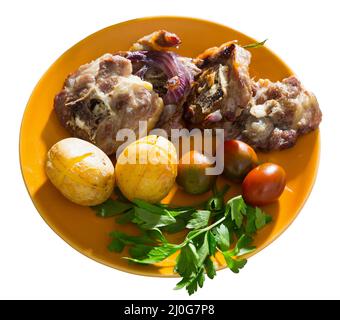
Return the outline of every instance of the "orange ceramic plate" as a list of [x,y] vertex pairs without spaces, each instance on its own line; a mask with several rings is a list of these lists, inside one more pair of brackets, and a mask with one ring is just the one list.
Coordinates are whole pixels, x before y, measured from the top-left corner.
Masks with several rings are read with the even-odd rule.
[[[44,170],[44,166],[47,150],[55,143],[69,135],[60,125],[53,110],[53,97],[60,90],[67,75],[81,65],[94,59],[105,53],[128,49],[135,40],[158,29],[166,29],[179,35],[183,42],[178,52],[185,56],[194,57],[205,49],[236,38],[242,44],[254,43],[254,39],[223,25],[197,19],[177,17],[155,17],[134,20],[118,24],[99,31],[78,43],[61,56],[49,69],[36,86],[29,101],[23,118],[20,136],[20,157],[22,173],[29,193],[38,211],[51,228],[63,239],[78,251],[95,260],[111,267],[133,273],[154,276],[173,276],[173,258],[166,261],[159,266],[138,266],[120,258],[126,254],[111,253],[106,249],[110,239],[108,235],[111,230],[118,229],[131,232],[135,231],[132,226],[115,225],[114,219],[97,218],[91,209],[73,204],[61,195],[48,180]],[[285,168],[288,178],[287,187],[278,203],[263,208],[274,216],[273,222],[260,232],[256,238],[257,253],[279,236],[291,223],[300,211],[310,192],[317,172],[319,153],[319,133],[316,131],[299,139],[298,143],[292,149],[260,155],[260,160],[278,163]],[[257,78],[268,78],[274,81],[279,80],[292,74],[288,66],[267,48],[252,49],[251,75]],[[201,202],[203,197],[185,195],[175,186],[165,201],[177,204],[187,204]],[[228,196],[240,191],[234,186]]]

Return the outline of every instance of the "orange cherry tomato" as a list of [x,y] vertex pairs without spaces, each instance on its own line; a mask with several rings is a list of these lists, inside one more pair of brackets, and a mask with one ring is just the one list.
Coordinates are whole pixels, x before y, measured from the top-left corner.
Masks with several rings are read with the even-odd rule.
[[223,173],[225,177],[233,181],[237,182],[241,182],[248,173],[248,172],[254,168],[258,165],[258,158],[253,148],[247,144],[241,141],[237,140],[228,140],[224,142],[224,169]]
[[242,185],[242,193],[243,197],[247,203],[256,206],[266,205],[276,201],[280,196],[284,190],[286,183],[286,174],[284,170],[281,166],[271,163],[264,163],[249,172],[245,178]]

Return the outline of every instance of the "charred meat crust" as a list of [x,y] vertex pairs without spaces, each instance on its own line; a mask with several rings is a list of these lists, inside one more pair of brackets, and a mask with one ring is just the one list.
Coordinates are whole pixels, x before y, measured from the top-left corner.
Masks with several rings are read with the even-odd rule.
[[219,47],[211,49],[199,56],[199,67],[203,68],[203,72],[197,77],[190,94],[185,104],[185,118],[190,124],[195,125],[200,124],[204,127],[213,123],[218,126],[218,123],[228,121],[235,121],[242,111],[247,105],[252,95],[252,90],[251,81],[248,70],[251,56],[249,52],[236,44],[233,43]]

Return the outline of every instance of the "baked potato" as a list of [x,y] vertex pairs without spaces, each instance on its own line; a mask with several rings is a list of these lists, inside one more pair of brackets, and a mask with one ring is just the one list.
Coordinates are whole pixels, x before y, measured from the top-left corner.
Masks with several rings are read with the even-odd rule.
[[115,179],[114,174],[114,167],[111,161],[105,153],[97,147],[86,141],[76,138],[68,138],[60,141],[53,145],[47,154],[46,169],[47,176],[57,189],[67,198],[71,201],[77,204],[87,206],[97,205],[108,199],[112,193]]
[[162,137],[154,135],[149,135],[127,146],[119,156],[117,160],[116,168],[115,172],[118,186],[125,197],[132,201],[134,199],[140,199],[152,203],[160,202],[169,192],[174,184],[177,173],[177,153],[174,145],[168,140]]

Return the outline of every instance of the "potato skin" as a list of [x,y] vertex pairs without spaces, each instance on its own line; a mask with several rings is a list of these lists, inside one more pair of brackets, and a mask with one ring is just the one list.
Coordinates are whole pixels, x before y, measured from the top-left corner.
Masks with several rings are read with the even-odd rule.
[[67,198],[71,201],[77,204],[87,206],[97,205],[105,201],[111,196],[115,182],[114,167],[111,161],[105,153],[97,147],[86,141],[76,138],[68,138],[60,141],[53,145],[47,154],[47,159],[45,168],[47,176],[57,189]]
[[[155,203],[160,201],[168,194],[175,182],[177,174],[177,153],[173,144],[168,140],[162,137],[154,135],[150,135],[134,142],[125,148],[118,158],[115,171],[118,186],[125,197],[132,201],[134,199],[140,199],[151,203]],[[126,159],[132,160],[135,159],[135,164],[130,161],[126,161]]]

